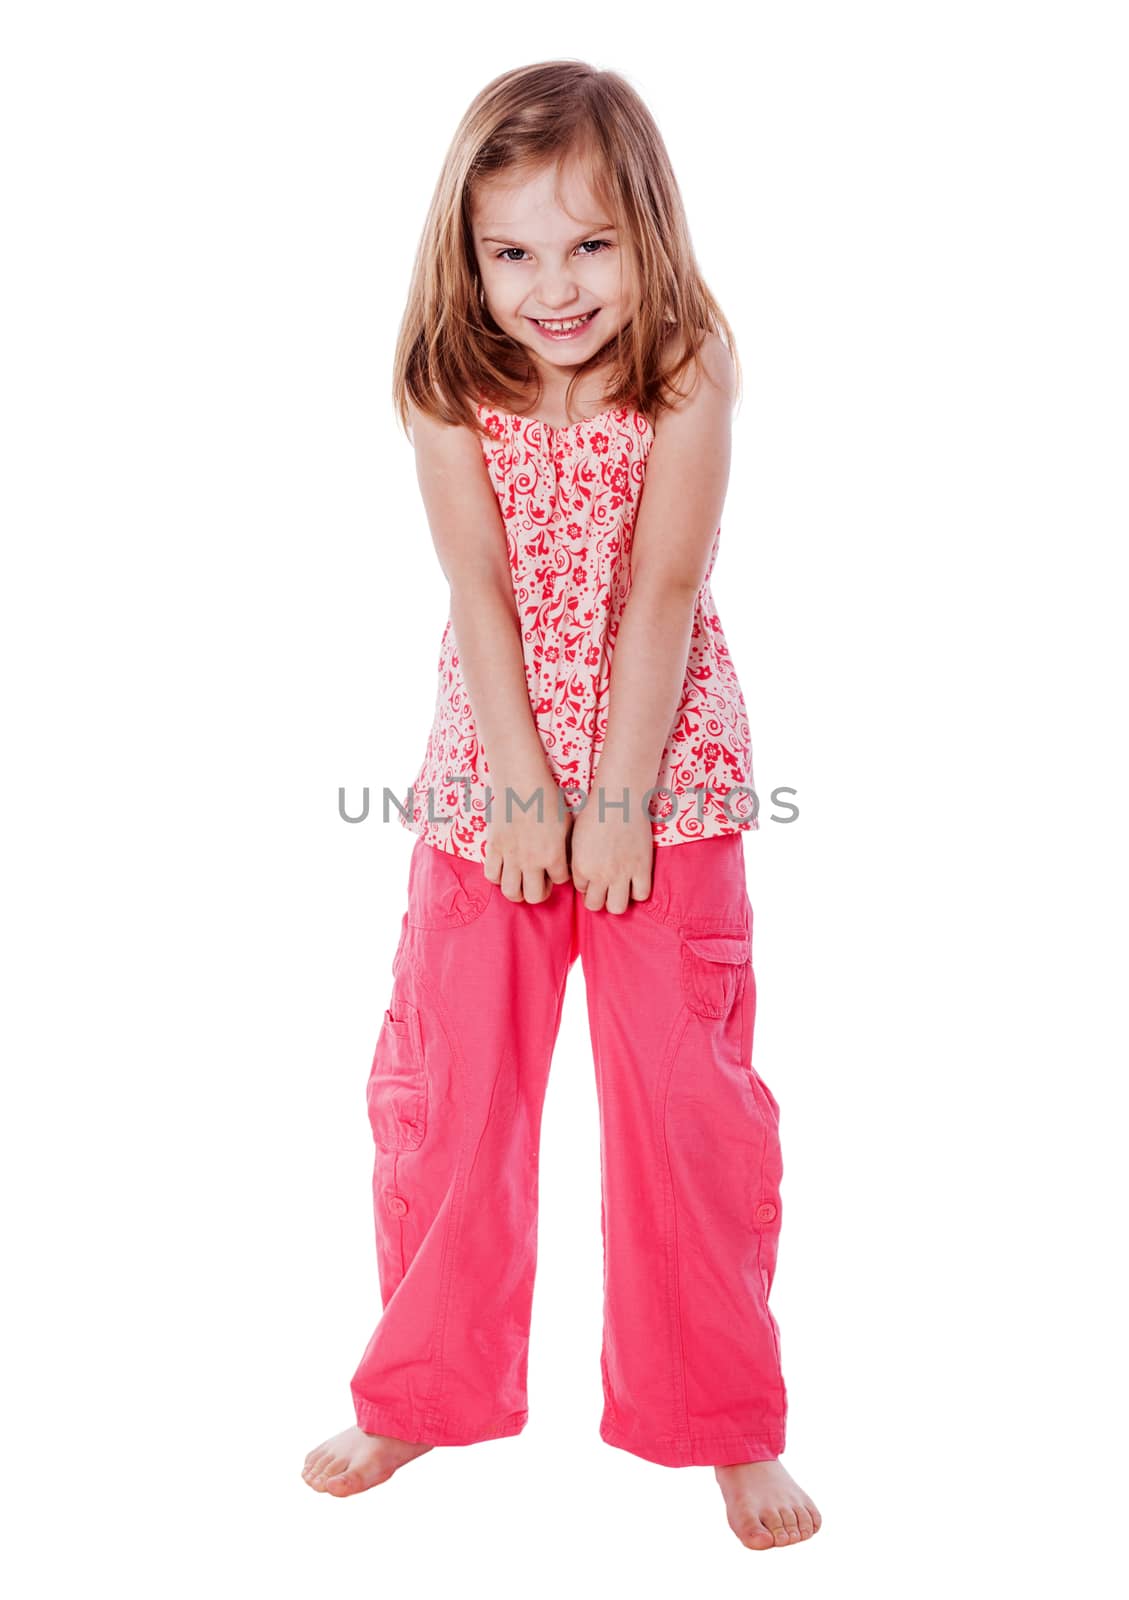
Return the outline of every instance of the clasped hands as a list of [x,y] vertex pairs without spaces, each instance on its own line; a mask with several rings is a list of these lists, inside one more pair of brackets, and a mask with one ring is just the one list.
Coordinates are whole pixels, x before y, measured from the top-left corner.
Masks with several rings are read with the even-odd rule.
[[647,899],[651,890],[654,843],[651,821],[637,805],[633,816],[611,806],[602,821],[592,801],[578,812],[547,816],[544,820],[525,812],[509,820],[489,824],[484,855],[484,874],[510,901],[537,904],[549,898],[554,884],[572,882],[587,909],[623,914],[632,900]]

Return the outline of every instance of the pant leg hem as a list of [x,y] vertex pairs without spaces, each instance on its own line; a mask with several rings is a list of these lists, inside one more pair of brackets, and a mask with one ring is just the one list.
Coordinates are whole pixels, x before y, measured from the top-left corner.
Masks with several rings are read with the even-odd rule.
[[381,1434],[411,1442],[453,1446],[467,1445],[517,1435],[525,1428],[528,1418],[528,1411],[507,1414],[481,1425],[466,1425],[452,1418],[432,1418],[428,1421],[399,1412],[393,1408],[372,1402],[354,1392],[353,1401],[358,1428],[367,1433]]
[[677,1443],[671,1440],[650,1440],[633,1438],[604,1420],[600,1425],[600,1437],[608,1444],[656,1464],[671,1467],[702,1465],[724,1465],[773,1460],[784,1454],[784,1431],[764,1434],[732,1435],[711,1437],[691,1436],[687,1442]]

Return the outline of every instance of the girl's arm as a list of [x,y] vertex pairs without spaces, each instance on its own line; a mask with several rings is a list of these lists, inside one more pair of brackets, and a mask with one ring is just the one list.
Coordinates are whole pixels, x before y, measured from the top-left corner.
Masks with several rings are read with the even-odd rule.
[[[606,805],[628,794],[630,822],[642,816],[643,795],[657,782],[660,761],[676,712],[687,663],[697,593],[701,585],[723,509],[730,469],[732,412],[735,394],[735,366],[721,338],[711,333],[700,352],[706,376],[687,400],[658,418],[637,513],[632,552],[632,584],[622,616],[612,663],[607,730],[593,788],[604,787]],[[594,793],[584,814],[597,811],[598,796]],[[623,817],[622,809],[606,813],[612,822]],[[636,831],[620,828],[620,838]]]
[[[493,792],[485,871],[513,899],[541,899],[535,872],[547,872],[553,881],[568,880],[565,841],[571,816],[558,817],[558,788],[534,721],[529,695],[504,525],[479,442],[471,428],[447,425],[411,406],[410,410],[418,480],[437,556],[450,590],[450,616],[475,723],[489,765]],[[507,785],[524,801],[541,789],[545,824],[538,825],[536,804],[526,817],[515,803],[512,824],[505,823]]]

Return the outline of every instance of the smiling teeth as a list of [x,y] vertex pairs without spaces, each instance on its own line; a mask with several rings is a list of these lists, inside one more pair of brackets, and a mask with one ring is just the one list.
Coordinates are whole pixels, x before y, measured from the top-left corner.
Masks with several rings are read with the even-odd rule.
[[595,313],[588,313],[583,316],[564,321],[548,321],[541,319],[536,319],[540,325],[551,331],[569,331],[587,321]]

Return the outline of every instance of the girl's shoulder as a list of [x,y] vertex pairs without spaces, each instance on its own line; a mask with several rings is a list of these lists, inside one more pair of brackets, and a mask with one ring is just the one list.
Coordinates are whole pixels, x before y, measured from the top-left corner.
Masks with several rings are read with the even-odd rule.
[[715,427],[730,424],[738,386],[736,364],[729,348],[719,333],[710,329],[704,333],[695,357],[688,360],[675,378],[681,392],[672,397],[671,403],[661,408],[655,426],[656,435],[676,431],[691,418],[696,426],[708,423]]
[[480,483],[485,486],[488,482],[484,466],[482,436],[479,426],[469,426],[461,422],[452,422],[409,400],[409,437],[414,451],[417,479],[425,499],[438,498],[451,491],[464,496]]
[[721,387],[735,392],[736,382],[736,365],[732,352],[718,331],[711,330],[706,333],[699,350],[699,361],[710,379]]
[[468,402],[469,420],[466,416],[450,419],[450,406],[437,401],[434,409],[425,406],[409,396],[405,402],[409,437],[417,450],[422,443],[429,448],[440,448],[455,451],[466,448],[468,441],[475,443],[481,421],[481,407],[472,399]]

